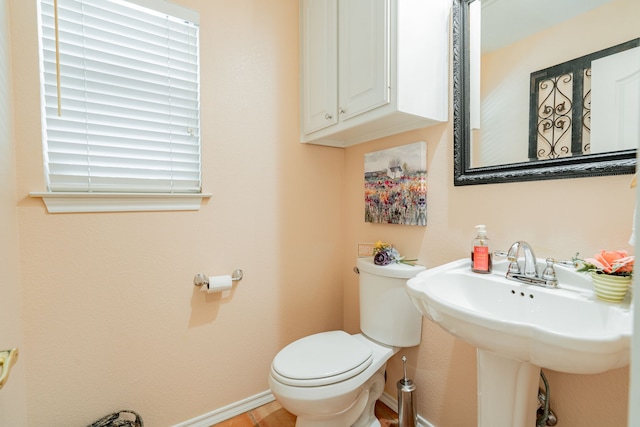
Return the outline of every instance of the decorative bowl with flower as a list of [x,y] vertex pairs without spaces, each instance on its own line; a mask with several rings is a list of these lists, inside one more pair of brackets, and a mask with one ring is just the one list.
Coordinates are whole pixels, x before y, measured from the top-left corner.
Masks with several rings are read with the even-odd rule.
[[614,303],[622,302],[631,286],[635,257],[630,255],[624,250],[608,251],[603,250],[591,258],[580,259],[578,254],[574,259],[576,265],[577,271],[590,273],[593,282],[595,295],[601,300]]

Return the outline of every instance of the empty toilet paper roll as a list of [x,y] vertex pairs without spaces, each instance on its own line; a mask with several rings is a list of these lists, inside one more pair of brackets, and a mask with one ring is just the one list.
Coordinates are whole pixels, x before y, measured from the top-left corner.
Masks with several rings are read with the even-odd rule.
[[215,293],[224,291],[232,289],[232,279],[230,275],[223,275],[221,276],[209,276],[209,281],[208,285],[203,285],[200,290],[209,293]]

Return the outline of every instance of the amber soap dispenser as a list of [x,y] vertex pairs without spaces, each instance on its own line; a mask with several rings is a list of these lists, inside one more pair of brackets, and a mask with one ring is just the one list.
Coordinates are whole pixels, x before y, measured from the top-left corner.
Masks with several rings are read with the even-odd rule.
[[476,236],[473,241],[471,255],[471,268],[473,272],[480,273],[490,273],[492,269],[492,258],[489,245],[489,240],[487,236],[486,225],[476,225]]

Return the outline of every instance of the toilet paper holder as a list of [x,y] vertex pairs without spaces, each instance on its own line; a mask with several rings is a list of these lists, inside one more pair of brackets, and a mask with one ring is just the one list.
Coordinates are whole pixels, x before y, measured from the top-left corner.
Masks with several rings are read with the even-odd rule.
[[[204,285],[207,286],[209,285],[209,276],[202,273],[199,273],[194,276],[194,285],[200,287]],[[235,269],[231,275],[231,280],[235,282],[242,280],[243,276],[243,271],[239,269]]]

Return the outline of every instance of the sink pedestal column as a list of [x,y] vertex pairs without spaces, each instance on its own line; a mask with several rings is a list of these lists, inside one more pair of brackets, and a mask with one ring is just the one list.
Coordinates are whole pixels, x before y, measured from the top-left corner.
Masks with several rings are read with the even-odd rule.
[[503,357],[482,349],[477,349],[478,395],[478,427],[535,427],[536,423],[537,398],[540,378],[540,367],[531,364]]

